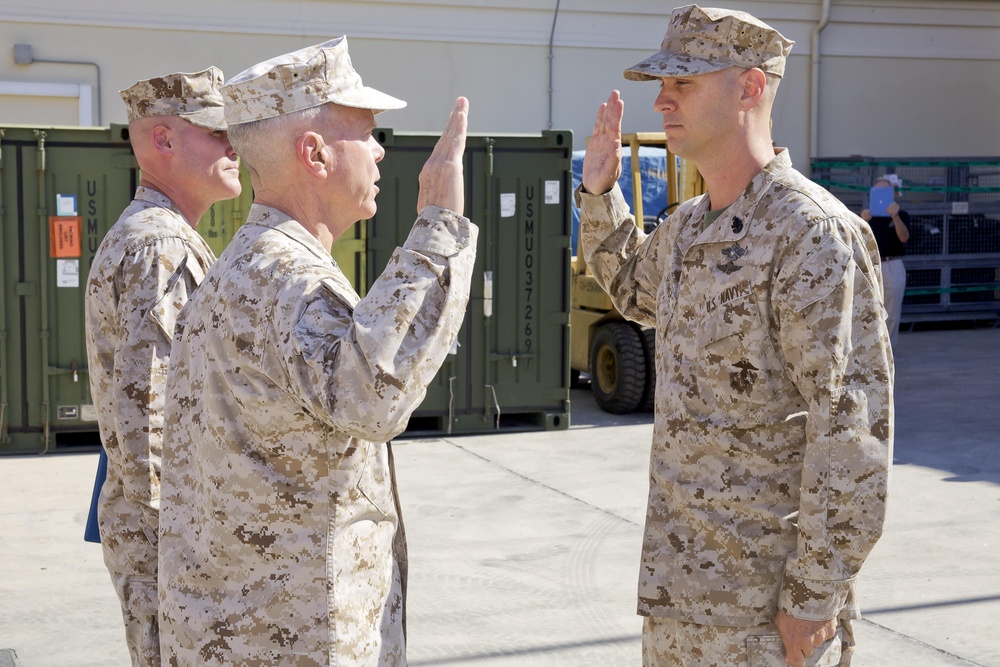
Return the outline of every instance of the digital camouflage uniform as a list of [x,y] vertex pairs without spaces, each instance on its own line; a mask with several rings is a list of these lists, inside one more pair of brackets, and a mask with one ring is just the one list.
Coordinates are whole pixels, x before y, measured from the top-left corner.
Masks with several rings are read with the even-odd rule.
[[[107,471],[98,502],[98,520],[105,561],[120,599],[126,628],[126,639],[133,665],[154,667],[160,665],[157,620],[157,516],[160,504],[160,483],[165,387],[175,321],[178,313],[215,259],[213,252],[169,198],[155,189],[139,185],[133,201],[103,239],[91,265],[85,301],[86,335],[92,400],[97,407],[100,435],[107,458]],[[226,130],[221,92],[223,73],[215,66],[193,73],[174,73],[142,80],[121,91],[129,122],[158,116],[177,116],[195,125],[213,130]]]
[[133,201],[106,235],[94,257],[88,280],[85,303],[87,349],[92,398],[97,407],[100,436],[108,458],[107,478],[102,487],[99,502],[99,522],[104,558],[121,602],[129,650],[135,665],[159,665],[156,618],[157,538],[165,386],[175,318],[214,260],[213,252],[166,196],[151,188],[139,187]]
[[868,227],[826,191],[793,170],[787,153],[781,150],[713,224],[700,231],[709,203],[707,194],[688,201],[648,236],[636,226],[618,187],[605,195],[577,194],[582,210],[581,238],[588,265],[625,317],[656,328],[656,389],[649,497],[638,589],[638,613],[687,623],[744,628],[769,624],[778,610],[807,621],[859,617],[853,582],[883,527],[893,433],[893,367],[881,299],[881,280],[874,239]]
[[406,556],[393,546],[399,518],[386,442],[402,431],[458,334],[467,304],[478,229],[463,216],[428,206],[364,299],[360,299],[325,248],[303,227],[275,209],[254,204],[248,220],[209,273],[204,286],[181,315],[175,344],[177,351],[168,384],[170,445],[165,451],[164,509],[161,521],[161,625],[165,665],[404,665],[403,604],[400,568]]

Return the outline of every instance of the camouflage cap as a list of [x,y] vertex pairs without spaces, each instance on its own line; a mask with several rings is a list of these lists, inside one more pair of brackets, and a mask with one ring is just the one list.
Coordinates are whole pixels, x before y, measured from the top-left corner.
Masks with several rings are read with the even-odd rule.
[[196,125],[214,130],[227,130],[223,109],[223,98],[220,91],[223,81],[223,72],[218,68],[213,66],[199,72],[191,73],[174,73],[140,81],[119,93],[126,104],[128,121],[155,116],[177,115]]
[[345,106],[372,110],[376,112],[406,107],[405,102],[362,84],[361,78],[351,64],[346,35],[326,42],[273,58],[252,67],[235,76],[223,86],[226,120],[231,125],[266,119],[315,107],[331,102]]
[[756,67],[780,77],[784,74],[785,61],[794,43],[766,24],[746,12],[689,5],[673,9],[661,47],[660,52],[623,72],[626,79],[636,81],[654,80],[663,77],[691,76],[705,74],[735,66],[749,69]]

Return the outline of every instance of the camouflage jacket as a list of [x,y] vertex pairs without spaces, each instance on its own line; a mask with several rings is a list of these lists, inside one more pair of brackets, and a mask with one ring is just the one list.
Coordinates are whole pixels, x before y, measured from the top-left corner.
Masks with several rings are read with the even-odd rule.
[[[214,253],[166,196],[152,188],[138,187],[133,201],[106,235],[94,257],[89,274],[85,299],[85,326],[92,400],[97,408],[100,436],[108,457],[108,472],[100,503],[102,538],[112,524],[129,531],[150,530],[152,549],[150,553],[155,568],[156,511],[160,500],[160,465],[163,431],[164,392],[172,337],[176,316],[215,259]],[[138,554],[119,554],[113,557],[141,561],[148,559]],[[132,565],[122,562],[108,567],[132,569]],[[103,539],[114,552],[114,539]]]
[[399,518],[385,442],[401,432],[459,333],[469,295],[478,229],[462,216],[428,206],[364,299],[360,299],[327,251],[304,227],[275,209],[254,204],[246,221],[180,317],[168,386],[169,401],[161,519],[161,642],[164,663],[189,665],[282,664],[334,665],[405,664],[400,553],[392,548]]
[[878,254],[870,229],[831,195],[793,170],[786,152],[780,152],[710,227],[700,230],[709,205],[707,195],[688,201],[648,236],[636,227],[618,188],[601,197],[580,192],[583,249],[589,266],[626,317],[656,328],[657,372],[650,489],[639,582],[639,613],[707,624],[746,626],[770,621],[778,608],[794,616],[814,620],[857,615],[853,582],[883,527],[893,435],[893,364],[885,325]]

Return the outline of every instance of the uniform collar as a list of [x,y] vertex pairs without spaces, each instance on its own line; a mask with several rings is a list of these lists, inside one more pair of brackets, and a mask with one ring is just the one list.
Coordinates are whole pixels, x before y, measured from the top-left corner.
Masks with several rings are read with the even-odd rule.
[[[755,211],[761,199],[776,179],[793,167],[788,152],[785,148],[776,148],[774,157],[752,180],[741,195],[706,229],[695,238],[692,244],[715,243],[736,243],[747,234]],[[709,209],[710,199],[706,196],[695,207],[691,220],[696,230],[700,225],[704,215]]]
[[183,219],[184,217],[180,210],[179,210],[168,196],[153,188],[145,186],[139,186],[135,191],[134,200],[141,201],[148,204],[170,210],[175,213]]
[[325,263],[331,263],[333,260],[330,252],[322,246],[318,239],[305,229],[302,225],[287,214],[275,208],[255,203],[251,207],[246,223],[270,228],[283,234],[291,240],[300,244]]

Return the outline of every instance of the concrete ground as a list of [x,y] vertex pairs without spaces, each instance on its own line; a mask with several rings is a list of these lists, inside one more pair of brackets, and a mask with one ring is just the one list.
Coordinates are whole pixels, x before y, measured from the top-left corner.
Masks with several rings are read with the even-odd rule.
[[[605,666],[640,664],[640,621],[634,612],[638,556],[646,497],[646,471],[652,422],[649,414],[618,417],[598,412],[588,390],[574,390],[570,431],[496,434],[398,441],[395,450],[410,551],[409,661],[415,667],[464,665]],[[1000,341],[1000,329],[904,332],[897,351],[897,434],[888,526],[864,569],[859,586],[865,619],[856,625],[859,649],[855,665],[938,667],[964,665],[1000,667]],[[0,458],[0,667],[127,667],[119,607],[96,545],[81,541],[98,456],[90,453]]]

